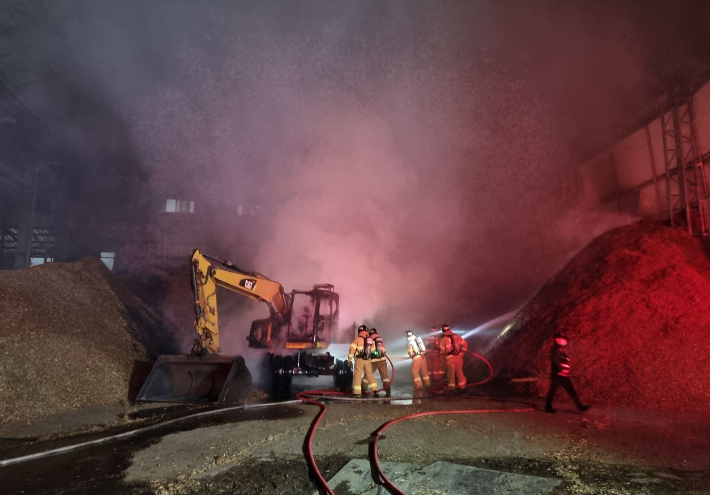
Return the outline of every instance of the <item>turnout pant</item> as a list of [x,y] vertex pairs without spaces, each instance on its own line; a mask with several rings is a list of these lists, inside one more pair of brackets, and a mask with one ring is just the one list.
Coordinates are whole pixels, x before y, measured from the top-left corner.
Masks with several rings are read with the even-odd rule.
[[363,375],[366,380],[369,388],[373,392],[378,392],[378,386],[373,374],[372,363],[369,359],[356,358],[353,379],[353,395],[361,395],[362,391]]
[[557,390],[560,385],[565,389],[574,402],[577,407],[581,408],[582,406],[575,389],[569,377],[555,374],[552,374],[550,380],[550,387],[546,397],[546,408],[551,408],[554,397]]
[[427,367],[426,360],[423,356],[417,355],[412,358],[412,373],[414,384],[415,389],[422,389],[422,380],[424,384],[424,387],[429,388],[430,386],[430,379],[428,373]]
[[464,390],[466,386],[466,378],[463,372],[463,354],[456,355],[446,355],[446,365],[447,387],[452,390],[456,388]]
[[[391,381],[388,372],[387,362],[386,359],[380,359],[376,360],[371,360],[373,375],[374,377],[375,371],[379,372],[380,377],[382,381],[382,386],[385,391],[390,390],[391,386]],[[370,383],[366,376],[362,383],[363,386],[366,386]]]
[[427,362],[427,366],[432,380],[437,387],[442,385],[441,383],[445,378],[445,374],[441,367],[441,361],[440,356],[438,350],[436,351],[427,352],[426,356]]

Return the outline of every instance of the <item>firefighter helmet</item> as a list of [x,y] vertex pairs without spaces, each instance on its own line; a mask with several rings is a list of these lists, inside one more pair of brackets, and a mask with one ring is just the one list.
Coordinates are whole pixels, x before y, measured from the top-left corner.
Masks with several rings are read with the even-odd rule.
[[414,336],[413,332],[411,330],[407,330],[404,335],[406,336],[404,337],[410,338]]
[[559,331],[558,331],[553,335],[556,344],[563,347],[567,345],[569,341],[568,337],[563,332]]
[[442,333],[445,335],[449,334],[452,332],[450,326],[447,324],[445,324],[441,326]]
[[364,331],[368,331],[368,327],[365,325],[360,325],[358,328],[358,333]]
[[378,333],[377,329],[373,327],[369,329],[369,333],[370,335],[377,334],[378,334]]

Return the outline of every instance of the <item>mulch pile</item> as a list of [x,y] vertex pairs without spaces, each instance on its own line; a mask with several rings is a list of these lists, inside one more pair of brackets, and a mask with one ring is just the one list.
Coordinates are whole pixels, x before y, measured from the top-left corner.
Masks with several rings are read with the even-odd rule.
[[643,408],[694,411],[710,411],[710,262],[704,252],[702,242],[680,228],[673,229],[654,222],[642,222],[612,230],[598,237],[568,263],[517,316],[510,330],[502,335],[493,353],[498,368],[510,377],[547,376],[549,372],[548,358],[552,335],[558,328],[570,336],[568,352],[572,360],[572,377],[583,400],[593,403]]
[[[145,333],[141,327],[154,324],[151,313],[122,287],[99,260],[89,258],[73,263],[52,263],[21,270],[0,271],[0,425],[19,422],[28,423],[50,414],[91,406],[126,403],[131,399],[150,365],[149,358],[141,337]],[[142,376],[135,376],[139,368]]]

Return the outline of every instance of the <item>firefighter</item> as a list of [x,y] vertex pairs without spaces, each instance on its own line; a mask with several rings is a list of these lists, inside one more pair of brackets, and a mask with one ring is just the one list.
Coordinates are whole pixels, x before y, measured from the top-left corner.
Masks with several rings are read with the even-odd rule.
[[[379,335],[376,328],[371,328],[369,331],[369,335],[374,344],[370,359],[373,371],[373,377],[375,371],[378,371],[382,382],[386,397],[391,397],[391,383],[388,372],[386,357],[386,348],[382,339]],[[361,383],[365,387],[367,383],[367,378]]]
[[[426,351],[426,360],[432,383],[434,388],[442,388],[445,374],[442,368],[439,350],[440,338],[438,334],[433,334],[425,339]],[[432,328],[432,332],[438,332],[438,329]]]
[[551,366],[550,387],[546,397],[545,411],[549,413],[554,413],[557,411],[551,405],[558,387],[561,385],[567,392],[574,402],[578,410],[581,412],[588,410],[591,406],[582,404],[569,377],[570,369],[571,371],[570,360],[565,350],[568,343],[568,337],[563,333],[558,331],[554,335],[554,345],[552,346],[550,356]]
[[355,363],[353,379],[353,397],[362,397],[362,390],[363,374],[366,379],[370,390],[377,396],[378,394],[378,386],[373,374],[372,365],[370,358],[374,345],[374,341],[370,338],[368,329],[365,325],[361,325],[358,329],[358,335],[355,340],[351,343],[348,355],[348,363],[352,362],[354,357]]
[[422,389],[422,380],[424,387],[429,388],[431,384],[430,383],[425,356],[426,350],[424,343],[420,337],[416,337],[411,330],[404,332],[408,342],[407,352],[412,361],[412,373],[415,391]]
[[453,392],[457,390],[461,392],[465,391],[466,385],[466,378],[463,372],[463,361],[464,355],[467,351],[467,342],[457,334],[454,334],[449,325],[444,324],[441,328],[443,334],[439,346],[440,355],[442,360],[445,360],[447,384],[447,390]]

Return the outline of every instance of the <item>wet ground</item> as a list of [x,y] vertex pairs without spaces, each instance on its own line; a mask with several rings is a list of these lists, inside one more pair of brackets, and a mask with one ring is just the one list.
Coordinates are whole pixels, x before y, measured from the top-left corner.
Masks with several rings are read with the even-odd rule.
[[[539,411],[511,414],[439,416],[416,419],[393,426],[380,441],[380,459],[423,466],[441,460],[484,468],[563,480],[552,494],[710,494],[710,418],[705,415],[603,408],[597,407],[581,416],[560,402],[558,414],[552,415]],[[302,452],[303,438],[317,408],[299,404],[282,404],[267,408],[226,412],[211,416],[179,420],[147,430],[143,434],[84,449],[0,468],[0,484],[3,494],[66,493],[194,494],[199,493],[251,494],[311,494],[316,488],[309,476]],[[393,403],[363,401],[359,403],[340,402],[331,404],[315,438],[314,449],[319,468],[328,479],[352,458],[367,459],[370,433],[386,420],[410,413],[431,410],[520,407],[519,403],[492,400],[441,397]],[[6,459],[124,431],[133,423],[124,419],[122,424],[46,441],[0,439],[0,458]],[[164,408],[138,408],[131,413],[136,426],[145,426],[198,411]],[[396,389],[396,395],[409,391]]]

